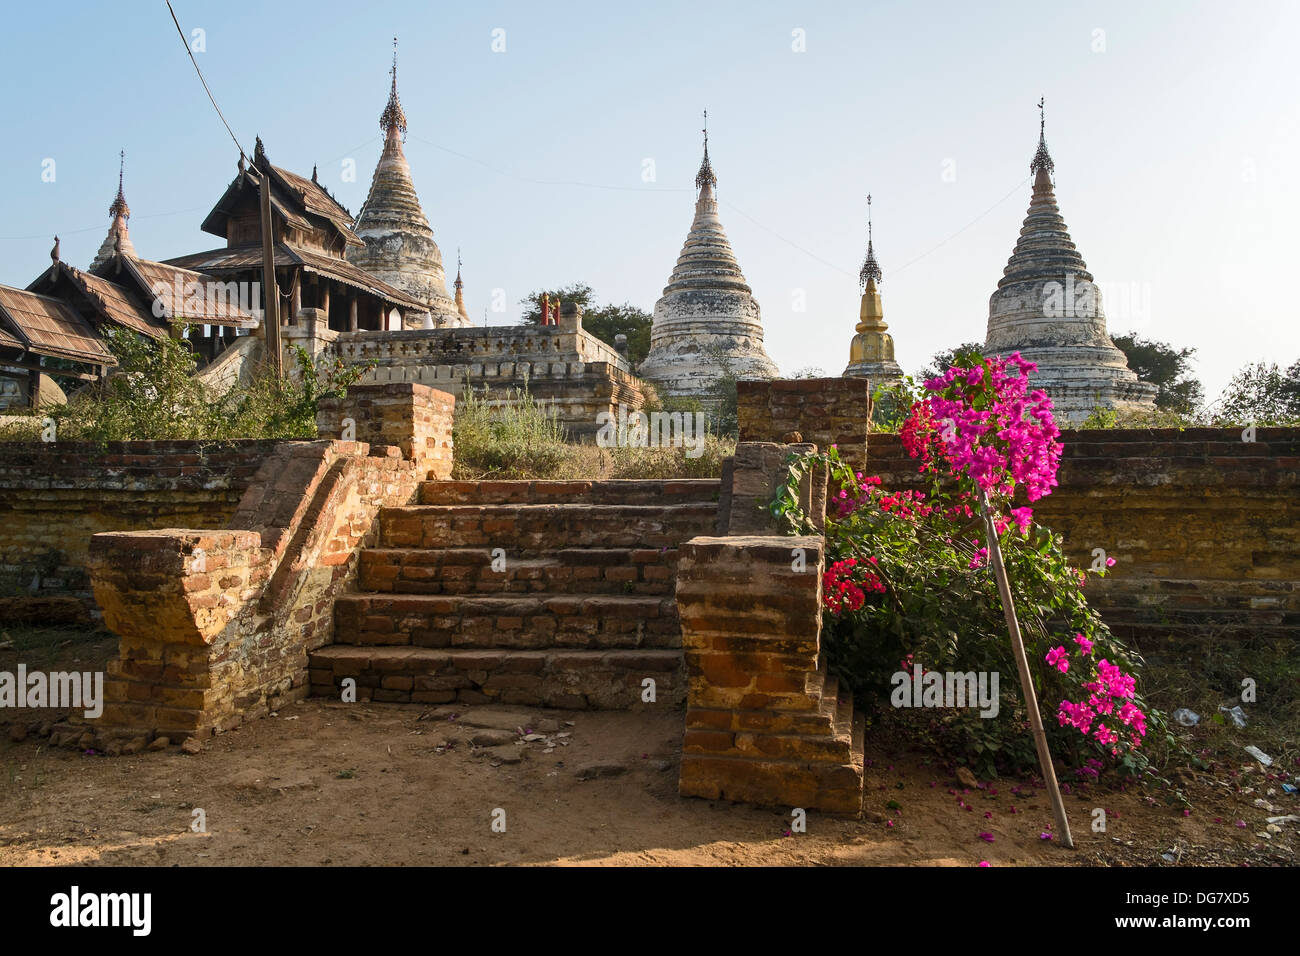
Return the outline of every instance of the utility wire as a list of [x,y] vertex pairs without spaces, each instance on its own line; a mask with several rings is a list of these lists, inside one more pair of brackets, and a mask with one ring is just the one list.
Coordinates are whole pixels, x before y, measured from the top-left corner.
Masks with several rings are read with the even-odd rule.
[[187,53],[209,98],[224,126],[240,152],[241,156],[246,158],[246,154],[226,120],[214,98],[205,80],[184,33],[181,27],[171,4],[171,0],[166,0],[169,11]]

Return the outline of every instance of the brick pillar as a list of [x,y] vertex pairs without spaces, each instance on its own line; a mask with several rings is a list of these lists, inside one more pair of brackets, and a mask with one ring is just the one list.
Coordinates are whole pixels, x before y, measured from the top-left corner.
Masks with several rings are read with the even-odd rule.
[[682,546],[676,590],[688,676],[688,705],[679,787],[681,795],[856,814],[862,809],[862,719],[854,720],[851,701],[840,699],[837,682],[819,666],[820,613],[824,544],[820,537],[696,537]]

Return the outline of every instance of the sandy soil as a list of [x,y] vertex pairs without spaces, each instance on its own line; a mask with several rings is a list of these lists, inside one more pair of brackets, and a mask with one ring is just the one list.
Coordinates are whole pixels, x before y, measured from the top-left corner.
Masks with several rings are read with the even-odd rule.
[[[15,743],[9,730],[31,725],[38,711],[0,711],[0,865],[549,865],[979,865],[1289,865],[1295,865],[1300,828],[1291,823],[1265,838],[1265,816],[1300,813],[1300,801],[1238,752],[1215,763],[1215,774],[1182,774],[1179,779],[1193,805],[1190,817],[1162,802],[1163,793],[1073,786],[1066,799],[1076,850],[1040,838],[1053,820],[1045,794],[1029,782],[1006,780],[966,788],[927,754],[912,752],[906,740],[868,732],[867,810],[859,821],[808,813],[806,832],[791,832],[791,812],[683,798],[675,792],[684,712],[668,707],[629,712],[540,711],[520,708],[358,704],[312,699],[209,741],[197,755],[170,750],[114,758],[49,747],[38,735]],[[0,649],[0,670],[14,670],[20,657],[33,669],[99,669],[117,646],[111,635],[30,633],[19,635],[17,648]],[[1093,809],[1107,810],[1107,832],[1092,831]],[[505,833],[492,831],[493,811],[505,810]],[[194,809],[204,810],[206,832],[194,832]],[[537,732],[538,738],[521,742],[519,730]]]
[[[1294,864],[1295,829],[1266,841],[1254,835],[1267,812],[1254,807],[1252,794],[1206,779],[1189,785],[1195,808],[1189,818],[1161,804],[1152,807],[1140,792],[1072,794],[1066,799],[1077,846],[1074,852],[1040,838],[1052,819],[1043,791],[1008,780],[967,792],[918,756],[870,751],[868,814],[856,822],[809,813],[807,832],[790,834],[790,813],[678,797],[675,789],[683,713],[670,709],[627,713],[549,713],[512,708],[433,709],[311,700],[213,740],[196,756],[172,750],[116,759],[46,748],[37,740],[0,743],[0,865],[95,864],[483,865],[504,864],[733,865],[857,865],[1160,864],[1169,850],[1180,864]],[[475,735],[510,737],[537,727],[557,728],[530,742],[477,748]],[[1109,809],[1108,832],[1095,834],[1089,826],[1095,805]],[[193,809],[205,811],[207,833],[192,832]],[[492,814],[505,810],[506,832],[492,832]],[[1272,800],[1295,810],[1296,798],[1279,793]]]

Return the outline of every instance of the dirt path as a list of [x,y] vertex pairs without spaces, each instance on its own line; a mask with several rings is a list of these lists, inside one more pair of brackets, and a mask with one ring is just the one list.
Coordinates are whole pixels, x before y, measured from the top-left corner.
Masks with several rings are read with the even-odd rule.
[[[790,813],[678,797],[675,789],[683,718],[680,710],[571,713],[488,707],[454,710],[311,700],[212,741],[196,756],[171,751],[112,759],[44,748],[39,740],[0,743],[0,865],[96,864],[215,865],[481,865],[514,864],[718,865],[873,865],[1160,864],[1167,850],[1182,864],[1294,864],[1295,829],[1267,840],[1256,836],[1267,813],[1251,804],[1268,784],[1246,794],[1208,778],[1189,787],[1195,807],[1190,818],[1133,792],[1067,797],[1078,848],[1073,853],[1039,837],[1052,819],[1043,791],[1008,781],[964,793],[958,784],[915,757],[869,751],[868,813],[859,822],[809,814],[807,832],[788,835]],[[476,748],[472,739],[513,738],[515,727],[544,731],[533,742]],[[1109,811],[1108,832],[1095,834],[1089,826],[1095,805]],[[1279,792],[1270,801],[1296,813],[1296,798]],[[191,832],[196,807],[205,813],[207,833]],[[492,832],[493,810],[505,810],[506,832]]]

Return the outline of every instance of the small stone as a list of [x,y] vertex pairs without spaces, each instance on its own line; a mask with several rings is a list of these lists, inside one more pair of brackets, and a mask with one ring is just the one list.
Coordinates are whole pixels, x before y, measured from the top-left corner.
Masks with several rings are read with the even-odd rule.
[[536,733],[530,733],[525,735],[521,738],[526,742],[534,742],[547,739],[544,734]]
[[164,750],[170,745],[170,738],[163,736],[156,738],[147,745],[147,751],[156,752]]
[[188,737],[181,745],[182,752],[186,754],[193,755],[200,753],[202,749],[202,742],[196,737]]
[[536,727],[537,731],[544,733],[553,733],[559,731],[563,725],[559,720],[551,718],[543,718],[537,722]]
[[979,786],[977,779],[971,771],[965,767],[959,767],[956,771],[956,777],[959,783],[964,787],[975,789]]
[[40,724],[41,725],[37,731],[38,736],[47,737],[51,734],[53,727],[53,723],[50,721],[45,721]]
[[476,747],[498,747],[515,742],[518,736],[512,731],[487,729],[476,732],[470,739],[472,745]]
[[83,750],[94,749],[96,742],[96,737],[93,732],[87,731],[80,736],[77,741],[77,748]]
[[518,764],[524,759],[524,751],[520,750],[503,750],[493,755],[493,764],[505,764],[509,765]]
[[132,755],[142,752],[149,744],[147,736],[139,736],[122,745],[120,751],[122,755]]
[[658,760],[653,763],[654,768],[658,771],[664,772],[672,769],[673,763],[669,760]]
[[590,764],[578,769],[575,774],[579,780],[588,780],[602,778],[612,778],[624,774],[628,770],[625,766],[614,764]]
[[9,739],[16,743],[21,742],[25,740],[28,732],[26,727],[20,724],[15,723],[10,726],[9,731]]

